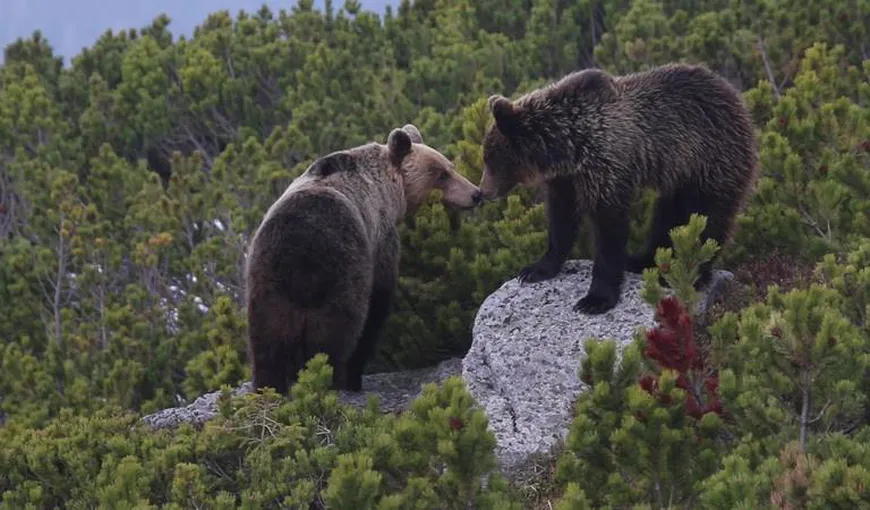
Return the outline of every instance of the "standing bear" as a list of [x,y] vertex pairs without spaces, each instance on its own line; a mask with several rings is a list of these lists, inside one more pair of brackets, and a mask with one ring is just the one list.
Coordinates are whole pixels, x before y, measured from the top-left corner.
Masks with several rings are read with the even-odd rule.
[[270,387],[285,395],[297,378],[297,374],[316,353],[326,353],[333,368],[333,388],[360,391],[364,365],[373,353],[378,332],[387,317],[399,269],[400,243],[397,224],[404,216],[414,214],[434,188],[442,191],[445,204],[458,209],[473,208],[483,200],[479,189],[456,171],[446,156],[424,144],[417,128],[410,124],[390,132],[387,144],[371,143],[319,157],[294,181],[270,208],[251,240],[245,272],[250,354],[255,388]]
[[[712,238],[722,246],[731,238],[736,218],[757,177],[757,147],[750,118],[737,90],[722,78],[701,66],[670,64],[633,74],[615,77],[597,68],[578,71],[512,101],[498,94],[489,97],[489,106],[495,122],[485,133],[482,151],[485,166],[480,186],[486,200],[505,196],[516,186],[544,185],[547,191],[548,249],[539,260],[519,271],[520,282],[538,282],[557,276],[575,241],[581,216],[588,213],[593,223],[595,249],[592,280],[586,295],[573,306],[575,311],[596,315],[612,309],[618,303],[625,270],[636,273],[653,266],[656,248],[671,246],[670,229],[687,223],[691,213],[705,214],[708,220],[702,239]],[[626,247],[629,234],[629,206],[641,187],[652,187],[659,192],[651,229],[644,249],[639,255],[627,256]],[[702,266],[696,289],[710,281],[713,260]]]

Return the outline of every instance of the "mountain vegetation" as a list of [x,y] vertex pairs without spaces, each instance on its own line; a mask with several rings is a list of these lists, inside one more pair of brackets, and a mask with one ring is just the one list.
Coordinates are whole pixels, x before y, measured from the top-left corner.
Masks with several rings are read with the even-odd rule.
[[[0,440],[0,508],[549,508],[842,508],[870,508],[870,1],[596,0],[405,0],[381,18],[352,0],[315,11],[312,0],[300,0],[286,11],[214,12],[185,41],[174,38],[165,15],[143,28],[107,33],[64,67],[48,41],[38,36],[9,45],[0,72]],[[411,121],[475,183],[482,171],[481,139],[490,119],[486,98],[494,92],[515,96],[584,66],[624,74],[671,61],[702,62],[741,88],[757,128],[762,175],[743,215],[735,243],[724,249],[722,264],[736,273],[738,283],[721,306],[701,318],[686,314],[692,269],[713,248],[694,245],[703,217],[674,233],[675,245],[646,276],[650,304],[657,307],[659,322],[620,357],[607,339],[589,339],[581,377],[591,386],[581,397],[564,449],[542,480],[511,484],[494,472],[494,437],[458,377],[428,388],[407,412],[396,416],[342,406],[327,386],[331,369],[322,357],[313,361],[288,400],[269,393],[222,400],[222,414],[203,428],[153,432],[137,424],[137,417],[249,379],[241,273],[247,242],[271,202],[320,154],[370,141],[384,142],[390,130]],[[448,212],[434,195],[415,220],[402,224],[403,256],[397,298],[370,371],[419,368],[466,352],[475,313],[483,299],[546,248],[546,216],[538,194],[525,189],[466,214]],[[631,247],[639,249],[650,215],[651,196],[643,195],[635,205]],[[659,273],[679,291],[676,298],[662,298]],[[591,257],[588,236],[582,236],[572,257]]]
[[[88,46],[108,30],[119,30],[147,23],[162,12],[172,19],[172,31],[175,37],[190,37],[195,27],[200,24],[207,13],[223,9],[235,13],[241,10],[255,12],[264,4],[275,11],[292,6],[295,2],[280,0],[188,0],[181,2],[170,0],[146,0],[117,2],[113,0],[82,0],[72,3],[62,0],[4,0],[0,9],[0,48],[12,43],[18,38],[29,36],[36,31],[50,40],[55,54],[64,56],[64,65],[69,65],[71,58]],[[398,0],[360,0],[361,7],[382,15],[389,5],[395,10]],[[314,8],[324,9],[325,0],[314,0]],[[0,51],[0,66],[3,62],[4,52]]]

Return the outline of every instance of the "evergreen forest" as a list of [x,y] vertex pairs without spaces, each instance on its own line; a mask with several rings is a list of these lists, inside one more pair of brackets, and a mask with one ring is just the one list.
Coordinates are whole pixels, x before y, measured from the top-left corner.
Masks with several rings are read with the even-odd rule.
[[[381,17],[350,0],[315,9],[312,0],[297,0],[279,12],[210,12],[189,39],[173,36],[170,18],[160,15],[147,26],[106,33],[79,54],[61,58],[38,32],[7,47],[0,73],[0,509],[467,509],[837,509],[870,508],[870,0],[404,0]],[[381,414],[374,399],[363,409],[343,405],[329,388],[331,369],[322,356],[312,360],[288,399],[268,392],[220,400],[221,414],[204,426],[152,431],[138,421],[143,416],[249,380],[242,269],[248,240],[273,201],[317,156],[372,141],[384,143],[390,130],[410,122],[473,183],[481,181],[483,133],[492,121],[486,98],[495,93],[516,97],[572,71],[594,66],[619,75],[677,61],[705,64],[741,90],[757,131],[761,164],[759,181],[718,264],[736,276],[724,299],[703,316],[688,315],[692,270],[714,247],[696,243],[703,216],[673,233],[674,245],[645,276],[647,301],[658,311],[658,322],[621,355],[607,338],[587,340],[580,378],[590,386],[579,398],[568,438],[534,477],[516,481],[496,472],[495,437],[458,376],[426,387],[407,413]],[[474,316],[484,299],[547,248],[546,213],[539,194],[526,188],[467,213],[445,210],[436,191],[414,219],[401,223],[402,262],[396,297],[368,373],[428,367],[469,349]],[[639,250],[651,218],[652,195],[644,193],[634,205],[630,249]],[[591,258],[591,238],[585,226],[571,258]],[[662,295],[659,274],[677,290],[675,298]]]

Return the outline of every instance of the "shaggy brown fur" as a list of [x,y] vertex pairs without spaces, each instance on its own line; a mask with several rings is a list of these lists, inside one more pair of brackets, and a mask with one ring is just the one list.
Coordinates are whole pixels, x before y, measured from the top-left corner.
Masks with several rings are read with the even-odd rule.
[[[506,196],[516,185],[546,185],[548,196],[549,243],[546,254],[518,274],[522,282],[538,282],[557,275],[575,240],[581,214],[589,214],[593,220],[596,245],[593,280],[586,296],[577,302],[575,310],[593,314],[607,311],[617,304],[625,269],[636,273],[654,264],[655,248],[670,246],[669,229],[687,223],[690,213],[702,213],[709,219],[703,238],[713,238],[722,246],[731,238],[736,217],[757,177],[757,147],[750,118],[738,92],[727,82],[702,66],[671,64],[634,74],[616,77],[596,68],[575,72],[554,83],[534,91],[513,102],[498,94],[490,97],[489,106],[496,122],[486,133],[483,145],[485,167],[480,187],[486,199]],[[652,228],[643,253],[630,257],[626,253],[629,207],[637,191],[646,185],[659,191]],[[712,261],[704,266],[696,286],[700,288],[709,281]]]
[[398,273],[399,241],[396,224],[404,216],[414,213],[434,188],[442,190],[445,203],[457,208],[472,208],[482,201],[479,189],[462,176],[442,154],[423,143],[419,132],[412,124],[390,132],[387,145],[373,143],[329,154],[315,161],[270,208],[251,241],[246,268],[246,291],[249,326],[249,346],[255,388],[269,386],[285,394],[307,361],[317,353],[326,353],[334,370],[333,388],[360,391],[364,365],[373,352],[377,334],[388,313]]

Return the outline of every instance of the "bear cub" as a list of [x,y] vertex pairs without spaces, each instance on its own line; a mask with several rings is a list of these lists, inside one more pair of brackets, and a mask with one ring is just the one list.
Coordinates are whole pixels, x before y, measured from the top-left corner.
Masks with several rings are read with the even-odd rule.
[[316,353],[326,353],[333,368],[333,388],[359,392],[364,366],[373,353],[378,332],[387,317],[398,274],[400,247],[397,223],[406,216],[414,214],[434,188],[443,191],[443,201],[455,210],[473,208],[483,200],[478,188],[455,170],[453,164],[440,152],[424,144],[418,129],[410,124],[390,132],[386,145],[371,143],[321,156],[293,181],[279,199],[271,206],[251,240],[245,271],[250,353],[254,388],[270,387],[285,395],[303,367]]
[[[487,200],[503,197],[515,187],[542,185],[547,191],[548,248],[540,259],[518,272],[520,282],[538,282],[557,276],[575,241],[581,216],[588,215],[592,221],[595,245],[592,281],[586,295],[575,304],[573,310],[589,314],[605,313],[618,303],[625,270],[636,273],[653,266],[657,247],[671,247],[670,229],[687,223],[691,213],[706,214],[708,221],[702,239],[712,238],[723,247],[733,234],[735,219],[757,178],[757,146],[749,114],[737,90],[724,79],[702,66],[669,64],[646,71],[617,77],[595,68],[575,72],[512,101],[498,94],[489,97],[489,107],[495,122],[487,129],[482,148],[485,167],[479,187]],[[652,227],[642,253],[628,256],[629,206],[641,187],[652,187],[658,191]],[[709,283],[713,260],[702,266],[696,289]]]

